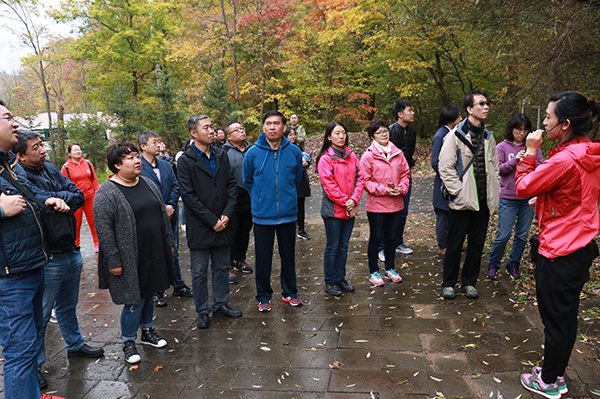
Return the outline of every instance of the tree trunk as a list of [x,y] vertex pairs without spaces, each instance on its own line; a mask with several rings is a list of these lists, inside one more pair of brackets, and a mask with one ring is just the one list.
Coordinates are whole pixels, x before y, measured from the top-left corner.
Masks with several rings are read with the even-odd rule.
[[40,60],[39,64],[40,68],[40,74],[41,82],[43,87],[46,104],[46,108],[48,117],[48,126],[51,145],[52,155],[52,163],[57,164],[57,159],[55,138],[52,129],[52,115],[50,104],[50,98],[45,78],[45,74],[43,64],[44,63]]

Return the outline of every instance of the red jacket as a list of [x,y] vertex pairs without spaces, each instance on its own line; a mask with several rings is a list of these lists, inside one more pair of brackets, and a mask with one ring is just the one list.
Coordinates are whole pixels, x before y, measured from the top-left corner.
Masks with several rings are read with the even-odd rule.
[[358,207],[363,192],[364,180],[358,159],[353,151],[346,147],[344,149],[344,155],[341,159],[330,147],[327,153],[323,154],[318,162],[317,168],[324,193],[322,203],[321,216],[325,219],[330,218],[349,219],[346,213],[345,203],[350,199],[353,199]]
[[538,219],[540,244],[539,254],[551,259],[568,255],[586,246],[598,234],[599,224],[598,206],[600,190],[600,143],[593,143],[584,135],[561,147],[536,169],[536,157],[524,157],[517,166],[516,175],[516,192],[521,198],[537,197],[536,211]]
[[94,197],[99,185],[93,165],[88,161],[82,158],[79,165],[70,159],[68,159],[61,169],[62,175],[70,179],[83,193],[86,199]]
[[402,151],[397,148],[394,144],[390,142],[392,149],[391,155],[388,161],[373,144],[366,150],[361,159],[361,166],[365,179],[365,188],[368,193],[365,208],[367,212],[384,213],[391,213],[401,211],[404,207],[403,195],[394,197],[388,195],[390,188],[387,183],[393,183],[395,187],[400,187],[403,194],[407,194],[410,184],[410,169],[407,161]]

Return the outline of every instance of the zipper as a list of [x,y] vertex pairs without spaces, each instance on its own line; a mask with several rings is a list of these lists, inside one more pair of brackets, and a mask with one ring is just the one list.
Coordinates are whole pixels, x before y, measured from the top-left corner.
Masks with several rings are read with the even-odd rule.
[[45,252],[44,247],[44,235],[43,230],[39,221],[36,214],[35,210],[28,200],[25,200],[31,209],[41,234],[41,240],[42,246],[41,244],[42,253],[43,251],[47,264],[49,261],[48,254]]
[[277,220],[279,225],[279,218],[280,220],[279,213],[279,209],[278,190],[278,173],[277,154],[278,150],[274,152],[275,172],[276,172],[275,177],[276,197],[276,198]]

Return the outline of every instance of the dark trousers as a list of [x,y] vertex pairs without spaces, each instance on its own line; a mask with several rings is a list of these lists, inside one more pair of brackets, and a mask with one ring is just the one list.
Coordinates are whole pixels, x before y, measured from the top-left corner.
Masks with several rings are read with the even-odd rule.
[[298,204],[297,224],[298,232],[305,232],[305,203],[306,197],[299,197],[297,202]]
[[233,233],[233,241],[230,247],[230,265],[233,266],[234,261],[245,261],[249,242],[249,234],[253,226],[251,210],[242,210],[236,209],[233,214],[231,220],[231,226]]
[[385,266],[385,270],[389,270],[394,269],[396,242],[396,236],[401,217],[400,215],[401,211],[390,213],[381,213],[367,212],[369,223],[370,233],[368,247],[368,255],[369,273],[380,271],[377,263],[378,259],[379,244],[384,241]]
[[324,220],[327,239],[324,254],[324,270],[325,282],[329,284],[338,282],[344,280],[346,275],[346,266],[348,247],[355,219],[328,218]]
[[567,256],[551,259],[539,255],[536,269],[536,283],[539,312],[544,325],[545,345],[542,377],[545,383],[555,383],[558,375],[563,377],[577,336],[577,319],[580,293],[583,286],[589,279],[589,268],[591,267],[593,254],[592,243],[587,246]]
[[[411,178],[409,188],[406,195],[403,197],[403,201],[404,207],[399,213],[399,219],[397,225],[396,231],[394,232],[395,238],[395,243],[396,247],[404,244],[403,236],[407,218],[410,199],[412,188],[412,180]],[[379,243],[378,250],[385,250],[385,244],[382,236],[382,239]]]
[[480,269],[482,251],[485,241],[489,218],[489,211],[486,204],[478,211],[463,211],[449,210],[449,233],[447,239],[447,246],[443,268],[443,287],[454,287],[458,280],[460,265],[462,247],[466,236],[468,236],[466,257],[463,266],[461,276],[461,281],[464,286],[471,285],[475,287]]
[[446,249],[447,245],[448,230],[449,218],[449,211],[433,207],[436,215],[436,233],[437,243],[440,250]]
[[297,288],[295,262],[296,224],[294,221],[289,223],[274,225],[266,225],[254,224],[255,250],[255,277],[257,292],[255,299],[261,302],[270,300],[273,293],[270,282],[272,265],[273,249],[275,233],[277,233],[277,238],[281,263],[280,281],[282,288],[282,296],[297,295]]

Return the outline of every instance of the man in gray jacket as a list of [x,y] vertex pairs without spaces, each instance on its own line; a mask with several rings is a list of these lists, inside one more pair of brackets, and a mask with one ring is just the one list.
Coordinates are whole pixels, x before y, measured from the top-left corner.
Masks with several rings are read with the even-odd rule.
[[[449,204],[449,233],[443,269],[443,296],[446,300],[455,298],[454,286],[457,282],[459,273],[462,247],[465,237],[468,236],[468,246],[461,276],[461,291],[469,298],[478,298],[478,293],[475,287],[480,270],[482,250],[484,245],[490,214],[496,211],[499,203],[499,164],[495,140],[491,132],[486,130],[483,121],[488,118],[489,106],[486,93],[480,90],[471,90],[464,98],[463,103],[468,115],[456,128],[445,136],[439,159],[439,172],[441,179],[451,196]],[[473,170],[467,170],[461,180],[460,176],[466,166]],[[468,163],[474,158],[472,165]]]
[[243,162],[246,152],[250,146],[246,139],[246,134],[244,126],[237,122],[230,122],[223,127],[228,140],[221,148],[226,151],[234,174],[237,182],[237,199],[234,213],[231,219],[231,227],[233,231],[233,240],[230,250],[229,283],[233,284],[237,282],[237,278],[235,271],[246,273],[252,273],[253,269],[246,263],[246,253],[248,248],[249,238],[249,234],[253,226],[251,210],[251,205],[250,196],[243,182]]

